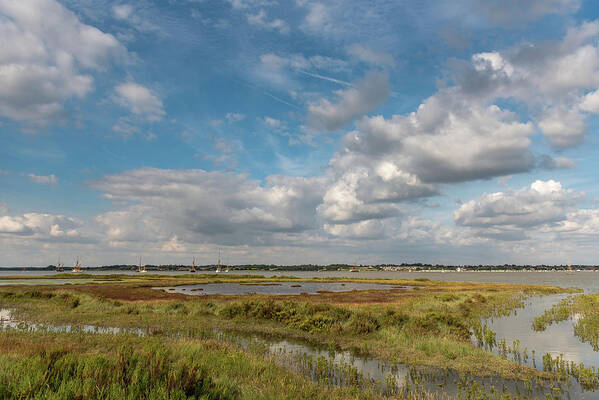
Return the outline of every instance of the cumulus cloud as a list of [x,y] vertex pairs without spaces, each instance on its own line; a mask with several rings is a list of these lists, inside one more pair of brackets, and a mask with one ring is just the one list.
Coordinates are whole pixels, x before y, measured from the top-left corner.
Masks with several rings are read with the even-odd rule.
[[472,56],[469,62],[454,61],[454,79],[457,86],[465,95],[474,97],[480,101],[493,101],[499,98],[514,98],[527,103],[541,131],[549,140],[553,148],[560,149],[576,146],[583,141],[587,128],[585,121],[588,113],[595,113],[599,110],[596,90],[599,86],[599,49],[596,42],[599,37],[599,21],[590,21],[569,29],[562,40],[523,44],[501,51],[478,53]]
[[161,121],[165,114],[166,114],[163,108],[163,103],[153,91],[142,85],[132,82],[128,82],[117,85],[115,89],[115,101],[120,105],[129,109],[134,114],[148,121]]
[[87,240],[78,229],[83,225],[82,222],[73,218],[57,215],[34,213],[27,213],[19,216],[12,216],[6,215],[0,216],[0,236],[6,237],[15,235],[27,237],[43,241],[66,242],[79,242]]
[[431,185],[424,184],[415,176],[400,170],[393,162],[389,161],[376,162],[369,167],[356,165],[345,170],[341,169],[325,193],[322,204],[318,206],[318,213],[324,220],[338,224],[356,223],[365,220],[384,219],[396,216],[400,213],[398,202],[411,199],[433,195],[437,193],[436,188]]
[[258,244],[269,242],[275,233],[293,233],[315,228],[315,207],[322,200],[323,182],[318,178],[293,178],[278,176],[269,176],[264,185],[243,175],[221,172],[209,172],[201,170],[165,170],[146,168],[105,177],[94,183],[93,187],[104,192],[105,197],[116,200],[138,203],[123,210],[98,216],[98,221],[104,225],[110,238],[118,242],[138,240],[140,234],[149,232],[148,236],[156,236],[154,240],[167,241],[171,236],[164,237],[165,233],[172,232],[182,241],[198,241],[208,239],[221,243]]
[[366,220],[350,224],[325,224],[324,229],[325,231],[335,237],[347,238],[364,240],[365,239],[380,239],[385,237],[385,228],[383,223],[379,220]]
[[42,184],[54,184],[58,183],[58,178],[53,174],[48,175],[46,176],[42,176],[29,173],[28,176],[30,180],[31,181],[35,183]]
[[457,225],[475,228],[478,235],[507,240],[521,240],[528,237],[527,233],[533,229],[540,229],[549,230],[568,219],[568,212],[584,199],[584,193],[575,192],[571,189],[564,189],[561,183],[553,180],[545,181],[537,180],[527,188],[483,195],[479,198],[463,204],[459,209],[454,212],[454,218]]
[[584,111],[590,112],[595,114],[599,114],[599,90],[595,90],[587,94],[583,97],[580,105],[580,109]]
[[519,122],[517,115],[493,105],[483,106],[463,98],[453,90],[444,90],[431,97],[421,104],[416,112],[405,115],[396,115],[389,119],[378,116],[362,118],[356,125],[358,129],[346,135],[342,152],[333,160],[334,167],[341,170],[346,169],[351,165],[370,164],[372,159],[387,160],[395,164],[398,170],[415,176],[425,183],[446,183],[488,178],[528,171],[534,166],[534,158],[530,152],[530,137],[534,132],[533,124]]
[[[381,116],[364,117],[356,123],[356,130],[350,132],[344,137],[342,149],[331,159],[329,173],[331,182],[318,209],[319,217],[331,224],[353,224],[361,221],[393,218],[400,213],[399,203],[437,195],[441,192],[438,185],[489,178],[530,171],[535,167],[535,159],[530,150],[531,143],[530,136],[535,133],[533,123],[521,123],[517,115],[493,105],[486,106],[472,100],[453,87],[440,91],[423,102],[415,112],[405,115],[395,115],[388,119]],[[555,166],[565,164],[564,160],[554,161]]]
[[557,107],[549,110],[540,117],[538,124],[543,133],[549,140],[554,147],[559,149],[572,147],[582,142],[588,127],[585,122],[585,116],[581,114],[578,110],[573,108],[565,109],[562,107]]
[[125,60],[128,52],[114,37],[80,21],[76,15],[54,0],[34,0],[30,1],[2,0],[0,4],[0,35],[3,39],[3,45],[0,49],[0,115],[33,126],[46,125],[65,116],[64,104],[68,99],[85,97],[93,88],[94,78],[88,73],[82,71],[103,70],[112,60]]
[[351,88],[335,91],[337,102],[333,103],[327,99],[322,99],[308,105],[308,113],[309,125],[315,130],[335,131],[344,127],[357,117],[375,109],[379,105],[388,98],[390,91],[389,83],[387,74],[382,72],[370,72],[361,80],[355,83],[356,88]]
[[591,239],[591,245],[595,245],[597,236],[599,236],[599,209],[579,209],[570,211],[565,219],[559,222],[552,230],[559,233],[562,238],[566,239],[570,238],[575,240],[580,239]]

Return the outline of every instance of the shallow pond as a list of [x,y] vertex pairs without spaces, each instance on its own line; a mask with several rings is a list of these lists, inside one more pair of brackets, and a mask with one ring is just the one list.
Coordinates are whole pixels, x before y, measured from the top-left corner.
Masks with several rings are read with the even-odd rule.
[[322,292],[342,292],[356,290],[387,290],[397,288],[409,288],[404,286],[368,283],[348,282],[309,282],[294,281],[290,282],[241,283],[214,283],[206,284],[184,285],[169,287],[157,287],[153,289],[169,291],[171,293],[180,293],[188,295],[232,295],[255,294],[285,295],[314,294]]
[[[548,325],[545,331],[534,331],[532,325],[535,317],[542,315],[544,311],[550,308],[569,295],[559,294],[545,296],[535,296],[525,300],[525,307],[514,311],[511,315],[486,320],[487,327],[496,333],[498,344],[502,339],[513,349],[516,340],[522,353],[526,348],[528,356],[525,360],[521,357],[520,362],[527,365],[534,366],[538,369],[543,368],[542,356],[547,353],[555,357],[562,355],[564,360],[579,363],[584,363],[586,367],[599,366],[599,352],[595,352],[591,344],[581,341],[574,333],[573,319],[571,319]],[[493,352],[497,353],[499,351],[496,347]],[[513,354],[510,358],[514,358]]]

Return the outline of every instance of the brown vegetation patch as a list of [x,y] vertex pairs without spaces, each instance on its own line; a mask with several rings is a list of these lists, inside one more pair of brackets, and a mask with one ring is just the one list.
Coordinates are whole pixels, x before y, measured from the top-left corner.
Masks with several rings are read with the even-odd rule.
[[[147,287],[140,287],[136,285],[128,284],[85,284],[81,285],[69,285],[35,286],[36,290],[52,292],[52,291],[67,290],[71,292],[76,292],[90,294],[98,297],[112,300],[129,301],[142,301],[165,300],[180,300],[190,298],[187,295],[178,293],[170,293],[163,290],[158,290]],[[21,287],[12,287],[11,290],[16,291],[26,291],[27,287],[19,286]]]

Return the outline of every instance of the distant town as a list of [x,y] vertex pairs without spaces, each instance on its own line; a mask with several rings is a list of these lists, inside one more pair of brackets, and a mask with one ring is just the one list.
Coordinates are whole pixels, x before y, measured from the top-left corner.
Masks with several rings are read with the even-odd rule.
[[[492,265],[453,265],[414,263],[404,263],[400,264],[387,264],[369,265],[353,264],[333,264],[323,265],[313,264],[291,265],[257,264],[229,265],[225,267],[230,271],[323,271],[346,271],[350,272],[373,271],[432,272],[448,272],[453,271],[457,272],[512,271],[557,271],[561,270],[572,271],[599,271],[599,265],[549,265],[545,264],[535,265],[520,265],[514,264]],[[100,271],[135,271],[139,270],[139,265],[127,264],[116,264],[114,265],[92,266],[84,266],[83,270]],[[190,265],[177,264],[161,265],[151,265],[143,265],[147,271],[188,271],[193,267]],[[4,267],[0,270],[29,271],[54,271],[60,268],[55,265],[49,265],[45,267]],[[195,271],[200,272],[205,271],[210,273],[219,267],[215,264],[208,265],[195,265]]]

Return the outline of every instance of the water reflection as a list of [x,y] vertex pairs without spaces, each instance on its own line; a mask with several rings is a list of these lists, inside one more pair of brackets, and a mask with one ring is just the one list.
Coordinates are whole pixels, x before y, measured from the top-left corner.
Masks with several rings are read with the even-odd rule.
[[[594,351],[593,347],[588,343],[583,342],[574,335],[574,326],[575,320],[572,319],[551,324],[543,331],[533,331],[532,324],[534,319],[566,297],[566,294],[535,296],[525,300],[525,307],[517,310],[510,315],[486,320],[487,327],[497,333],[497,343],[504,339],[507,345],[511,345],[517,340],[521,350],[527,349],[529,356],[528,360],[522,359],[522,363],[530,366],[534,366],[538,369],[542,369],[542,356],[547,353],[555,357],[562,355],[565,360],[579,363],[583,363],[587,366],[599,366],[599,353]],[[494,352],[498,352],[497,347]]]

